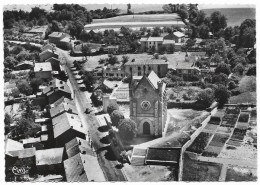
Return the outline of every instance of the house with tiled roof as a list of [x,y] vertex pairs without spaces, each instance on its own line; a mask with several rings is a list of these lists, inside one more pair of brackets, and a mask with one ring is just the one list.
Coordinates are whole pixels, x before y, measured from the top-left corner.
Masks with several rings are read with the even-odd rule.
[[51,108],[50,111],[51,118],[53,118],[60,115],[61,114],[65,112],[67,112],[73,114],[78,115],[78,112],[76,106],[74,105],[63,103],[60,104],[56,106]]
[[5,140],[5,154],[7,154],[11,151],[15,151],[24,149],[23,144],[23,143],[13,140],[9,138]]
[[67,98],[63,96],[60,98],[52,104],[50,105],[53,107],[57,106],[63,103],[73,105],[75,106],[75,102],[71,99]]
[[49,44],[49,43],[45,45],[41,48],[41,51],[49,50],[53,51],[51,50],[55,50],[55,46],[53,44]]
[[64,167],[65,171],[66,181],[71,182],[87,182],[91,181],[100,182],[106,181],[102,170],[100,166],[99,165],[97,158],[91,155],[79,153],[71,157],[64,161]]
[[57,58],[58,60],[59,56],[54,50],[47,49],[47,50],[42,51],[39,55],[41,63],[42,62],[43,62],[52,57]]
[[63,162],[65,158],[65,154],[64,147],[60,147],[62,148],[54,148],[42,150],[38,150],[35,152],[36,162],[36,166],[38,174],[47,175],[51,174],[62,175],[64,174],[64,169]]
[[53,128],[53,132],[55,141],[57,147],[61,147],[66,145],[65,144],[73,139],[73,138],[78,137],[84,139],[86,138],[87,130],[86,126],[82,123],[80,119],[77,115],[64,112],[64,113],[52,119]]
[[72,157],[78,154],[78,153],[91,155],[94,156],[95,156],[93,150],[92,150],[90,145],[88,141],[84,139],[77,137],[73,139],[72,140],[65,144],[65,147],[68,158]]
[[50,62],[52,67],[53,71],[60,71],[61,70],[60,67],[60,60],[54,57],[52,57],[48,59],[47,58],[46,62]]
[[48,87],[44,88],[42,93],[46,96],[48,97],[49,103],[50,104],[54,103],[56,101],[62,97],[64,96],[65,97],[71,99],[71,92],[69,87],[66,82],[57,79],[53,79],[55,80],[50,81]]
[[51,63],[47,62],[42,62],[44,63],[35,63],[34,70],[35,76],[36,78],[45,79],[51,79],[52,77],[52,68]]
[[69,36],[68,34],[61,32],[52,32],[49,36],[48,34],[49,42],[52,43],[53,43],[57,45],[58,44],[59,44],[62,39]]
[[143,76],[144,74],[148,75],[151,71],[153,71],[160,77],[164,77],[166,74],[168,70],[168,62],[162,59],[146,58],[142,58],[140,59],[136,59],[130,60],[124,65],[125,71],[125,75],[128,76]]

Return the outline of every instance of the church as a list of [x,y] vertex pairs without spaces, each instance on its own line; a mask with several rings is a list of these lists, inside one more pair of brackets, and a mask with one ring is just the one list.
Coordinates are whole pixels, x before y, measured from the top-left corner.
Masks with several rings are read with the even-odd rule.
[[167,103],[166,84],[161,81],[154,71],[151,71],[149,75],[144,75],[141,79],[133,76],[129,86],[130,113],[130,118],[137,123],[138,136],[146,135],[150,135],[156,137],[161,137],[162,135],[167,118]]

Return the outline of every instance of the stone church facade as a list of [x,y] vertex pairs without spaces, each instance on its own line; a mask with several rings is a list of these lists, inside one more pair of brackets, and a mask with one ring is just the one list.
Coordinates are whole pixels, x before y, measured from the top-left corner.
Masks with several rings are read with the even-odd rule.
[[167,103],[166,84],[161,81],[154,71],[151,71],[148,76],[144,75],[140,81],[131,80],[129,87],[130,111],[130,118],[136,122],[138,131],[137,135],[151,135],[157,137],[163,136],[162,135],[167,118]]

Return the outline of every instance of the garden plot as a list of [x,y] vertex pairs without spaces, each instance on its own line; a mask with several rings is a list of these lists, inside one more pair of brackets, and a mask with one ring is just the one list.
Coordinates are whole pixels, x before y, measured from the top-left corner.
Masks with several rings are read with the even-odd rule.
[[242,142],[244,138],[244,137],[246,134],[246,132],[247,130],[235,128],[235,129],[231,137],[231,139],[236,140],[238,140]]
[[219,126],[216,132],[219,133],[230,134],[233,130],[233,128],[220,126],[220,128]]
[[183,181],[218,181],[219,179],[222,167],[222,164],[215,163],[209,162],[201,162],[195,161],[189,158],[189,156],[185,153],[184,153],[183,172]]
[[234,166],[230,166],[229,168],[228,166],[226,177],[226,181],[257,181],[257,169],[243,168]]
[[228,127],[235,127],[236,122],[238,117],[236,114],[226,114],[223,118],[221,124],[221,126]]
[[203,151],[202,156],[209,157],[217,157],[221,152],[223,147],[212,146],[208,146],[204,152]]
[[248,129],[249,125],[249,121],[250,115],[249,113],[241,113],[238,120],[237,124],[237,128],[242,129]]
[[203,128],[203,132],[214,133],[219,126],[220,125],[216,125],[214,124],[208,123],[204,129]]
[[241,141],[230,139],[228,139],[230,140],[226,143],[231,146],[236,146],[237,147],[241,145]]
[[192,152],[199,154],[201,154],[207,145],[213,134],[211,133],[209,133],[201,132],[198,136],[193,142],[187,149],[187,151]]

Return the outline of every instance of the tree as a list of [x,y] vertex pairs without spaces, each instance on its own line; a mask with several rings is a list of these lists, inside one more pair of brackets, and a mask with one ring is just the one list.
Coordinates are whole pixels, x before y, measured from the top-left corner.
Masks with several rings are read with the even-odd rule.
[[219,106],[222,108],[224,104],[228,102],[230,95],[230,93],[226,87],[222,85],[219,85],[217,89],[215,91],[215,98],[218,103],[219,101]]
[[119,131],[119,135],[122,140],[127,141],[132,140],[136,134],[137,132],[137,126],[136,124],[133,120],[129,119],[125,118],[127,119],[122,119],[119,123],[118,127]]
[[195,45],[195,41],[191,39],[188,39],[186,42],[185,46],[186,50],[186,57],[188,54],[187,53],[188,49],[189,49],[193,46]]
[[81,50],[81,51],[83,55],[85,58],[86,61],[87,59],[87,55],[89,54],[90,50],[90,48],[85,44],[84,46],[82,43]]
[[231,72],[230,68],[227,64],[223,63],[220,63],[215,70],[215,73],[218,74],[223,73],[227,75],[229,75]]
[[14,69],[14,68],[18,63],[18,61],[12,56],[7,56],[4,60],[4,68],[7,69],[7,68],[10,69]]
[[213,75],[212,79],[212,83],[217,84],[221,84],[226,85],[228,81],[228,78],[226,74],[222,73],[214,75]]
[[129,61],[129,57],[125,55],[122,56],[122,61],[120,61],[124,64],[123,65]]
[[238,73],[239,75],[243,75],[243,73],[245,69],[243,65],[239,63],[240,64],[238,64],[234,67],[233,71]]
[[208,39],[209,38],[209,34],[208,34],[210,30],[208,26],[204,24],[200,25],[198,28],[199,36],[203,39]]
[[119,63],[117,56],[110,54],[109,53],[108,58],[107,60],[110,65],[116,65],[114,64]]
[[121,119],[124,119],[124,116],[122,112],[118,110],[114,110],[110,115],[110,120],[111,118],[112,125],[118,127],[118,125]]
[[93,72],[88,71],[84,71],[83,74],[84,78],[83,76],[83,83],[85,84],[87,92],[88,91],[92,91],[93,89],[93,85],[95,81],[94,77]]
[[227,25],[227,18],[218,11],[216,11],[212,13],[211,16],[211,28],[213,32],[214,33],[218,32],[222,27],[224,29]]
[[133,12],[131,10],[131,4],[129,2],[127,5],[127,14],[132,14]]
[[198,104],[204,109],[210,106],[212,103],[214,99],[214,91],[210,88],[206,88],[208,89],[205,89],[199,92],[196,98],[197,102],[197,104]]
[[236,85],[234,81],[230,81],[228,85],[228,89],[231,90],[236,88]]
[[27,96],[32,94],[32,90],[33,91],[31,87],[27,81],[23,80],[21,82],[20,80],[17,84],[17,87],[19,91]]
[[175,45],[174,44],[171,44],[167,45],[167,49],[166,47],[167,52],[171,54],[175,52]]
[[225,40],[229,40],[229,42],[234,35],[234,29],[230,26],[228,27],[224,30],[224,36]]
[[32,89],[32,91],[34,94],[37,93],[38,90],[40,85],[43,83],[41,79],[39,78],[33,78],[30,83],[30,85]]
[[118,104],[114,103],[112,103],[107,106],[107,111],[110,116],[112,112],[119,109],[119,108]]
[[256,66],[255,65],[251,67],[250,67],[247,72],[246,75],[249,76],[256,76]]
[[166,46],[164,45],[162,45],[158,47],[158,53],[162,55],[163,54],[166,52]]
[[239,28],[240,30],[238,42],[237,44],[241,47],[253,48],[256,38],[256,21],[252,19],[246,19],[246,20],[242,22]]

